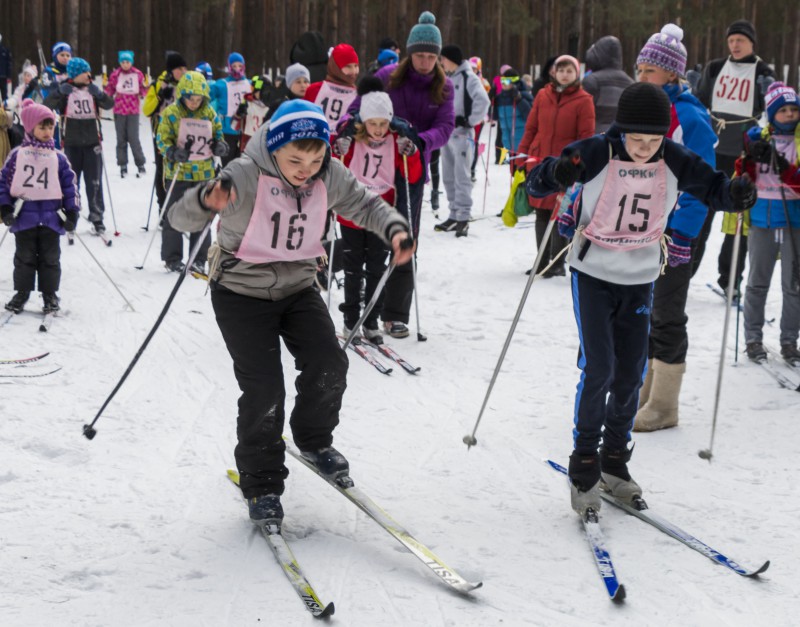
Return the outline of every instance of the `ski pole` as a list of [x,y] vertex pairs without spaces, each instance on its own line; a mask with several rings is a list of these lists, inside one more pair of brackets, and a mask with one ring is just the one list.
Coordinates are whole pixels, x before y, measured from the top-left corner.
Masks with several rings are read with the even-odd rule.
[[[419,300],[417,284],[416,261],[416,254],[411,257],[413,287],[412,298],[414,299],[416,319],[417,340],[421,342],[427,340],[427,337],[423,335],[420,331]],[[411,203],[410,194],[409,171],[408,167],[407,156],[403,155],[406,196],[406,201],[409,219],[409,225],[411,229],[412,239],[415,235],[413,215],[413,209]]]
[[[100,120],[98,118],[97,123],[98,136],[102,168],[109,196],[109,203],[111,208],[112,220],[114,227],[114,237],[119,237],[120,233],[117,227],[112,193],[111,189],[104,157]],[[102,190],[102,181],[101,183],[101,192]]]
[[126,370],[119,381],[106,399],[90,424],[83,424],[83,435],[91,441],[96,435],[95,425],[106,408],[123,384],[131,372],[156,332],[167,313],[179,289],[189,272],[190,267],[197,255],[213,223],[213,218],[205,226],[200,237],[191,251],[188,262],[183,272],[181,272],[159,316]]
[[[786,198],[785,190],[785,186],[781,181],[780,189],[785,219],[790,240],[790,245],[793,257],[792,264],[792,288],[796,290],[800,289],[800,261],[794,235],[794,231],[790,219],[790,215]],[[771,142],[772,149],[771,156],[773,171],[778,172],[777,157],[777,150],[774,138]]]
[[[78,233],[75,233],[75,235],[86,250],[86,251],[102,272],[114,287],[117,292],[125,302],[125,304],[131,311],[136,312],[131,303],[125,296],[122,291],[111,276],[97,259]],[[61,219],[66,221],[66,217],[61,209],[59,209],[58,214],[61,218]]]
[[[163,219],[167,209],[169,206],[169,201],[178,177],[174,177],[169,188],[162,208],[159,214],[159,225]],[[157,226],[154,230],[147,248],[141,265],[135,267],[138,269],[143,269],[150,250],[154,242],[158,230]]]
[[[487,158],[485,160],[485,177],[483,198],[482,209],[482,215],[485,214],[486,201],[488,184],[488,180],[489,162],[490,160],[487,154]],[[492,112],[490,110],[490,116],[489,130],[487,144],[487,153],[491,147],[491,140],[493,124]]]
[[733,248],[731,266],[732,270],[729,277],[727,292],[727,304],[723,328],[719,363],[718,368],[710,441],[709,447],[698,452],[700,458],[711,461],[718,413],[722,379],[723,375],[726,346],[730,317],[730,311],[732,306],[734,290],[737,278],[736,267],[741,240],[743,221],[743,215],[741,211],[737,216],[737,222]]
[[149,225],[151,213],[154,197],[157,179],[154,177],[153,185],[151,189],[151,195],[150,202],[148,208],[147,219],[146,224],[142,229],[147,232],[149,229]]
[[[390,263],[381,278],[369,302],[366,306],[362,315],[347,337],[342,349],[346,350],[358,332],[364,322],[374,307],[385,285],[395,266],[395,263]],[[404,241],[411,241],[411,246],[414,242],[410,238]]]
[[[492,376],[475,424],[471,434],[465,435],[462,440],[469,448],[478,444],[475,435],[486,407],[511,341],[533,283],[537,275],[534,270],[530,274],[500,355]],[[542,241],[547,242],[558,216],[558,212],[555,208],[551,213]],[[538,268],[546,250],[550,247],[544,246],[539,246],[533,267]],[[557,197],[556,206],[560,205],[565,191],[561,191]]]
[[332,223],[333,237],[330,241],[330,253],[328,261],[327,296],[327,309],[330,310],[333,269],[333,263],[335,250],[336,232],[336,224],[337,216],[336,212],[332,212]]
[[9,228],[8,226],[3,234],[2,238],[0,238],[0,247],[2,247],[2,245],[8,234],[10,230],[10,226]]
[[[19,197],[14,204],[14,209],[13,216],[16,220],[17,215],[18,216],[25,201],[24,198]],[[5,232],[0,240],[0,247],[1,247],[9,232],[11,227],[7,227]]]

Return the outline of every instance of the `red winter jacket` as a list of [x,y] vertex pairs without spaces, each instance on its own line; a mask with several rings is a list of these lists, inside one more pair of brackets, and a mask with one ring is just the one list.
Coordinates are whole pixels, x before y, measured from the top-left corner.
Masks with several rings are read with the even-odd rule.
[[[422,163],[419,149],[412,155],[407,157],[408,169],[408,178],[409,184],[414,184],[420,181],[423,175]],[[400,185],[404,185],[405,175],[405,167],[403,158],[397,149],[396,144],[398,137],[397,132],[389,132],[394,136],[395,142],[395,186]],[[355,145],[355,139],[351,144],[347,153],[342,158],[342,162],[349,168],[354,153]],[[393,207],[395,199],[395,188],[392,188],[380,197]],[[337,215],[338,222],[351,228],[360,229],[355,224]]]
[[[571,86],[562,92],[557,92],[554,83],[550,83],[538,92],[526,122],[524,135],[517,148],[518,152],[542,159],[549,156],[559,156],[564,148],[572,142],[590,137],[594,134],[595,120],[595,112],[592,96],[582,89],[580,85]],[[543,209],[553,209],[557,194],[541,198],[529,198],[529,204],[533,207]]]

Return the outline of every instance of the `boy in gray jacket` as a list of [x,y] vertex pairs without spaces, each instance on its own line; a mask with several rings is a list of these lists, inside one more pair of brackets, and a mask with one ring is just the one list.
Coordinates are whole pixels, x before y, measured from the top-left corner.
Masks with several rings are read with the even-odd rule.
[[347,359],[337,340],[334,325],[314,283],[327,211],[331,210],[382,237],[394,250],[396,263],[403,264],[411,258],[408,227],[403,217],[377,196],[366,190],[339,161],[330,159],[328,124],[320,107],[301,99],[283,103],[250,140],[243,156],[228,163],[217,180],[192,189],[170,209],[169,220],[177,230],[193,232],[201,229],[216,213],[221,217],[216,243],[211,247],[209,277],[216,319],[234,363],[234,370],[241,392],[235,454],[243,495],[248,501],[251,519],[258,524],[280,527],[283,515],[280,499],[288,472],[284,464],[285,448],[283,438],[285,392],[280,354],[280,338],[294,357],[299,374],[295,382],[297,394],[290,420],[294,443],[324,476],[340,478],[349,475],[349,465],[344,456],[331,446],[346,383]]
[[471,167],[475,146],[471,136],[473,128],[485,119],[489,109],[490,101],[480,79],[472,70],[469,60],[464,60],[461,50],[457,45],[443,46],[441,53],[441,62],[446,74],[451,78],[454,90],[455,128],[448,141],[441,149],[442,176],[449,205],[449,218],[434,227],[438,231],[455,231],[457,237],[467,236],[472,205],[472,194]]

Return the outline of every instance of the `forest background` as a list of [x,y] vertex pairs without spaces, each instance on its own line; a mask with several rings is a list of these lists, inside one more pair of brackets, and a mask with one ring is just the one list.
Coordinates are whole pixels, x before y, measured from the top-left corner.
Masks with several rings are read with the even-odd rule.
[[588,47],[601,36],[612,34],[622,40],[624,69],[632,75],[636,55],[648,37],[672,20],[684,29],[690,67],[727,54],[725,35],[728,24],[743,17],[755,23],[758,36],[757,55],[776,67],[776,74],[783,78],[785,65],[789,83],[797,87],[800,62],[800,2],[793,0],[510,0],[169,0],[27,0],[22,2],[0,0],[0,33],[13,54],[15,72],[26,58],[38,64],[37,40],[42,42],[46,60],[50,62],[50,47],[55,41],[66,40],[98,73],[103,62],[114,68],[118,50],[129,49],[136,52],[136,66],[157,73],[162,69],[165,50],[179,50],[191,65],[205,59],[220,73],[230,50],[240,51],[246,58],[249,74],[286,68],[292,43],[305,31],[318,30],[330,46],[346,41],[356,48],[364,69],[377,54],[377,44],[382,37],[393,36],[404,50],[407,34],[424,9],[434,12],[445,44],[458,44],[467,56],[477,55],[483,59],[485,73],[490,76],[505,62],[525,72],[557,53],[570,53],[582,60]]

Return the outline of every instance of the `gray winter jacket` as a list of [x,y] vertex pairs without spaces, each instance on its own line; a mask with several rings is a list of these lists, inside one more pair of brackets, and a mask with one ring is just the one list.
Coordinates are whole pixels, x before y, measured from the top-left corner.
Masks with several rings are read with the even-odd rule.
[[454,113],[457,119],[465,117],[466,99],[471,99],[471,108],[466,126],[456,124],[456,131],[464,132],[483,122],[489,112],[490,101],[487,93],[479,77],[473,72],[469,61],[465,60],[458,67],[450,78],[454,88]]
[[[210,260],[219,254],[219,263],[213,263],[211,280],[239,294],[273,301],[282,299],[313,285],[318,261],[314,258],[291,262],[249,263],[234,256],[242,241],[253,212],[259,176],[263,174],[280,178],[286,185],[291,187],[280,172],[276,163],[266,148],[265,136],[269,123],[263,125],[250,140],[243,156],[231,161],[219,176],[231,180],[237,198],[221,212],[217,240],[210,252]],[[360,226],[377,234],[389,244],[396,233],[408,230],[407,222],[398,212],[363,186],[339,160],[330,160],[312,180],[321,180],[327,189],[328,208]],[[178,231],[199,232],[215,214],[203,208],[200,198],[207,184],[201,184],[187,193],[169,209],[169,223]],[[324,234],[320,233],[305,233],[306,237],[322,238]],[[296,189],[301,191],[306,185]]]
[[592,70],[583,79],[582,83],[583,89],[592,95],[595,108],[595,133],[605,132],[613,122],[615,118],[620,95],[625,88],[634,82],[622,69],[622,48],[619,39],[613,36],[606,36],[601,38],[590,47],[586,54],[586,62],[587,70]]

